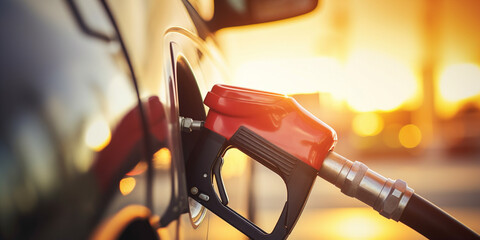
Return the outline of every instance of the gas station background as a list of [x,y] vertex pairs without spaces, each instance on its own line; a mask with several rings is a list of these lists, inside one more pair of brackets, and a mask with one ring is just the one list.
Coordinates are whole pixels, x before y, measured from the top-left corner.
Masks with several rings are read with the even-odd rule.
[[[287,94],[296,98],[299,103],[337,131],[339,139],[335,151],[353,160],[362,161],[385,176],[403,179],[420,194],[429,199],[478,232],[480,228],[480,33],[480,2],[472,0],[448,1],[434,1],[324,0],[314,12],[303,16],[276,22],[221,30],[217,36],[233,72],[231,84]],[[350,199],[326,182],[320,179],[316,183],[304,212],[292,234],[290,239],[423,239],[422,236],[400,223],[385,219],[356,200]],[[261,226],[273,226],[286,198],[282,184],[273,184],[275,177],[237,152],[232,152],[225,162],[223,172],[227,186],[233,186],[229,192],[233,199],[244,199],[232,204],[234,209],[248,216]],[[210,239],[222,239],[226,236],[242,239],[243,235],[213,216],[209,221],[220,231],[210,232]],[[254,187],[253,197],[248,194],[247,187]],[[251,180],[245,180],[246,175],[253,176]]]

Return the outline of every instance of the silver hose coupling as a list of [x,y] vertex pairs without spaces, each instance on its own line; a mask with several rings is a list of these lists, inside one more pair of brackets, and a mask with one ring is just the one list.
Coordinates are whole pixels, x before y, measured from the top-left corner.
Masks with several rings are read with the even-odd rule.
[[185,132],[189,133],[195,130],[200,130],[202,129],[204,125],[204,121],[196,120],[194,120],[191,118],[184,117],[180,116],[179,119],[180,126],[182,131]]
[[406,182],[399,180],[394,180],[386,178],[371,170],[364,164],[357,161],[353,162],[331,151],[324,161],[318,175],[331,183],[336,185],[346,195],[356,198],[372,207],[382,215],[387,218],[399,221],[405,207],[413,194],[414,190],[408,187]]

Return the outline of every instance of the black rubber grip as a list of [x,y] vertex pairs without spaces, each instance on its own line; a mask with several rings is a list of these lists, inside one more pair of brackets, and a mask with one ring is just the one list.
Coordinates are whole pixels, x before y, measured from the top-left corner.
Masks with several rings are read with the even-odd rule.
[[230,141],[234,146],[278,174],[287,182],[293,171],[294,167],[298,164],[299,160],[292,155],[271,143],[246,127],[241,126],[231,138]]

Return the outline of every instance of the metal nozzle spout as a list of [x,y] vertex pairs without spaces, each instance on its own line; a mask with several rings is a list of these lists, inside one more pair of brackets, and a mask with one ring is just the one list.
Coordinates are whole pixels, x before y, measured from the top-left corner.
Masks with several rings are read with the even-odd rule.
[[191,118],[184,117],[180,116],[179,119],[179,123],[182,131],[185,132],[189,133],[193,131],[200,130],[203,128],[204,124],[204,122],[199,120],[194,120]]
[[382,215],[387,218],[399,221],[403,211],[414,191],[413,189],[409,188],[405,182],[401,180],[394,180],[386,178],[371,170],[364,164],[358,161],[353,162],[333,152],[330,152],[319,171],[318,175],[331,183],[336,185],[346,195],[356,198],[372,207]]

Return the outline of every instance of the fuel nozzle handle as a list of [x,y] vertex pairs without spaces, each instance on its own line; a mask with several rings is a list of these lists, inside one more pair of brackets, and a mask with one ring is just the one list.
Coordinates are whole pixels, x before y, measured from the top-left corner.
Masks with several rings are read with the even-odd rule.
[[[312,115],[302,107],[292,98],[285,95],[226,85],[216,85],[207,94],[204,101],[205,105],[209,107],[209,111],[204,123],[185,118],[179,120],[183,131],[188,132],[201,128],[200,136],[191,153],[186,165],[186,176],[189,193],[189,197],[200,203],[212,212],[252,239],[273,240],[286,239],[294,227],[303,210],[323,160],[328,153],[335,145],[337,138],[335,131],[327,125]],[[220,170],[225,153],[232,148],[236,148],[280,177],[286,186],[287,194],[287,200],[272,231],[268,232],[257,226],[230,207],[225,187],[222,180]]]
[[393,180],[385,177],[371,170],[364,164],[357,161],[353,162],[331,151],[325,159],[318,173],[319,176],[341,189],[341,192],[349,196],[360,200],[373,208],[385,217],[396,221],[400,221],[430,239],[480,239],[480,236],[438,207],[415,193],[413,189],[407,186],[406,182],[399,180]]

